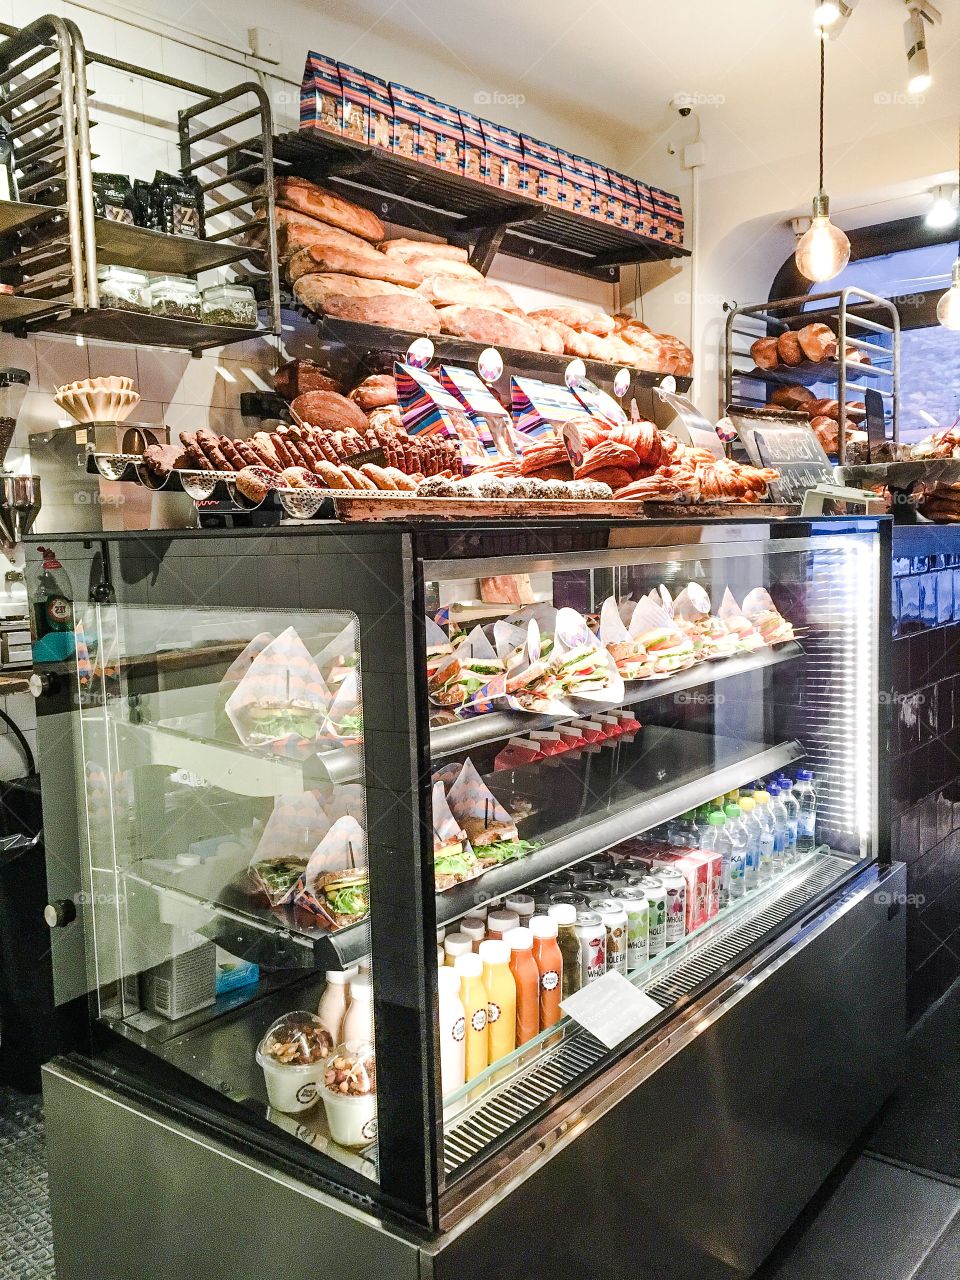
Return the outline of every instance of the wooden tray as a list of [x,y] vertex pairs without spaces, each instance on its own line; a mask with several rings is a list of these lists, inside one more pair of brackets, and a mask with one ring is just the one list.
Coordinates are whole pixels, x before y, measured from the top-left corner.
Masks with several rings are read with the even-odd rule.
[[705,503],[683,503],[652,501],[648,500],[636,505],[641,505],[647,518],[674,519],[747,517],[780,518],[798,515],[801,509],[800,504],[764,502],[756,503],[715,502]]
[[421,498],[414,495],[404,498],[385,492],[382,496],[371,493],[342,494],[333,490],[333,501],[337,518],[344,521],[428,520],[451,521],[486,519],[562,518],[643,519],[645,515],[641,503],[609,500],[510,499]]

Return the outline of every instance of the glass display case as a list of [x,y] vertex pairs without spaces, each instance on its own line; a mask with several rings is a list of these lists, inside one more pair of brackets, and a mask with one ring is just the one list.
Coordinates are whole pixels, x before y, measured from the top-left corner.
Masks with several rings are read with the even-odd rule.
[[438,1233],[497,1197],[514,1173],[608,1109],[628,1070],[728,997],[857,885],[888,862],[886,798],[878,745],[885,739],[889,531],[883,519],[473,525],[392,525],[51,538],[61,576],[28,564],[36,616],[51,925],[58,1001],[89,1010],[76,1062],[112,1088],[175,1109],[176,1115],[390,1219]]

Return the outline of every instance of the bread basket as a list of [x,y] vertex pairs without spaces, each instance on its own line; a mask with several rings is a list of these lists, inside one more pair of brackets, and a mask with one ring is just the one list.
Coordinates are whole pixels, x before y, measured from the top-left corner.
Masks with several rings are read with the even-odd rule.
[[67,412],[78,422],[83,423],[124,421],[140,401],[139,393],[134,390],[131,377],[108,376],[81,380],[61,387],[57,390],[54,397],[56,404]]

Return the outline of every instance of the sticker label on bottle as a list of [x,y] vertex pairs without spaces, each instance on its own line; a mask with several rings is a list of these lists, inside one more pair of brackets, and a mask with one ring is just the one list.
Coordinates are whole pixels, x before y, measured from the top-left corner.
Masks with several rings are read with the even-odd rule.
[[487,1007],[487,1017],[488,1025],[492,1025],[498,1021],[501,1015],[501,1009],[499,1005],[491,1001]]
[[454,1023],[451,1030],[453,1040],[458,1043],[465,1039],[465,1017],[458,1017]]
[[559,974],[555,971],[547,971],[541,975],[541,985],[543,989],[549,991],[555,989],[559,982]]
[[483,1008],[479,1008],[473,1012],[471,1019],[471,1025],[474,1031],[481,1032],[486,1028],[487,1022],[487,1011]]

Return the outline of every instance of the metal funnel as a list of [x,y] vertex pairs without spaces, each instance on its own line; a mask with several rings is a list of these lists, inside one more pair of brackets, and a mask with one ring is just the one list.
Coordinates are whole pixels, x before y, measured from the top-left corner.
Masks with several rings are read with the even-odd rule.
[[20,543],[29,533],[41,508],[40,478],[34,475],[13,475],[0,473],[0,538],[5,549]]

